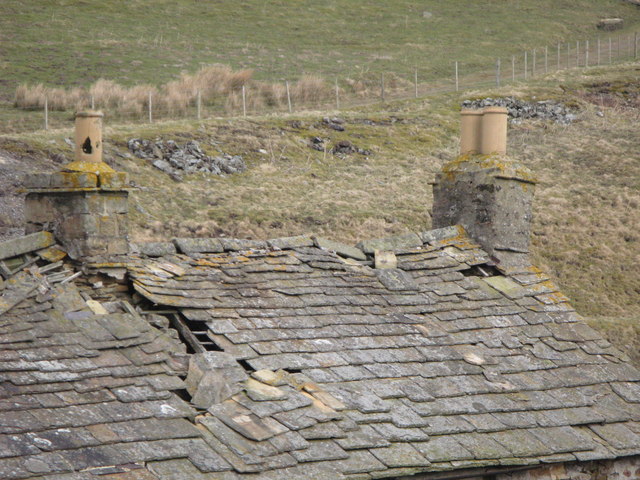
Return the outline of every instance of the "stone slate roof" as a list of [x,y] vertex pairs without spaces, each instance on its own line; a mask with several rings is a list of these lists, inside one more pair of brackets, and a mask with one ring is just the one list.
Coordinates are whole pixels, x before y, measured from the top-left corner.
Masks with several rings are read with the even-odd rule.
[[[214,369],[213,385],[201,391],[187,376],[187,356],[173,329],[125,303],[101,316],[86,292],[70,283],[52,285],[38,268],[15,274],[0,291],[0,478],[217,479],[315,479],[400,477],[420,472],[521,467],[540,463],[613,458],[640,454],[640,374],[621,353],[585,324],[544,274],[532,266],[502,270],[458,227],[349,246],[303,236],[260,242],[225,239],[175,240],[174,244],[140,245],[140,253],[125,260],[136,293],[162,311],[173,310],[191,332],[192,346]],[[373,268],[379,250],[394,250],[398,268]]]

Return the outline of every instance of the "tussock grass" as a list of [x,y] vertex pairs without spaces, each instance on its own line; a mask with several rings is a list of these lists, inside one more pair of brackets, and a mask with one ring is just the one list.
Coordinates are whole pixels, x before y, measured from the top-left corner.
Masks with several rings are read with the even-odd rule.
[[[242,104],[241,88],[246,86],[245,97],[248,108],[254,110],[265,107],[282,107],[288,104],[287,92],[285,84],[261,82],[252,79],[252,70],[233,71],[229,66],[214,65],[202,68],[193,75],[184,73],[177,79],[157,87],[148,84],[127,87],[111,80],[99,79],[88,88],[75,87],[70,89],[46,87],[42,84],[32,85],[23,84],[17,87],[14,100],[14,107],[29,110],[43,109],[46,98],[50,109],[63,111],[87,108],[93,101],[96,108],[108,109],[114,113],[127,113],[140,114],[148,108],[150,95],[154,109],[170,113],[183,113],[196,102],[198,92],[203,103],[212,105],[221,102],[230,110],[237,110]],[[293,83],[290,89],[291,101],[297,104],[310,105],[325,101],[332,93],[330,88],[322,78],[312,75],[303,75],[300,79]]]

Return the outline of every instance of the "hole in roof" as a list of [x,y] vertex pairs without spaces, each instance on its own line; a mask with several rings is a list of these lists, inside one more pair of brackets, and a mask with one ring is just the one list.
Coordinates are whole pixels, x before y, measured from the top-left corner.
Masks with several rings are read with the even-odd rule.
[[180,389],[176,390],[173,390],[173,394],[174,392],[178,397],[187,402],[191,402],[192,398],[191,394],[185,389]]
[[461,272],[464,276],[469,277],[469,276],[486,277],[498,276],[501,275],[498,269],[494,266],[486,264],[480,265],[475,265],[468,269],[462,270]]
[[247,360],[241,359],[236,361],[238,362],[237,363],[243,367],[245,371],[250,372],[254,372],[255,370],[248,362]]
[[281,370],[287,371],[285,372],[293,374],[296,373],[302,373],[302,369],[290,368],[284,368]]

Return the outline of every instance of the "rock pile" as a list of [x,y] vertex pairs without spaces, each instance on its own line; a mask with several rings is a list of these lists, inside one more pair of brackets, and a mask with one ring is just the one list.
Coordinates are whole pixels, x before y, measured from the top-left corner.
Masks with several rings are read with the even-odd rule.
[[334,155],[341,157],[351,154],[357,153],[366,156],[371,155],[371,151],[359,148],[349,141],[345,140],[337,141],[331,148],[325,143],[327,139],[315,136],[317,137],[311,137],[309,141],[309,147],[315,150],[323,152],[325,150]]
[[127,142],[129,150],[138,158],[149,160],[153,166],[169,174],[175,178],[181,178],[182,174],[203,173],[208,173],[216,175],[239,173],[246,170],[246,165],[241,156],[235,156],[224,154],[220,156],[212,157],[204,153],[197,141],[189,140],[182,147],[172,140],[165,140],[152,141],[134,138]]
[[465,108],[477,109],[490,106],[500,106],[508,108],[509,122],[517,124],[527,119],[548,119],[561,124],[565,125],[569,124],[577,119],[576,113],[566,106],[561,103],[549,100],[545,101],[529,102],[511,97],[492,98],[488,97],[483,99],[469,100],[462,102],[462,107]]

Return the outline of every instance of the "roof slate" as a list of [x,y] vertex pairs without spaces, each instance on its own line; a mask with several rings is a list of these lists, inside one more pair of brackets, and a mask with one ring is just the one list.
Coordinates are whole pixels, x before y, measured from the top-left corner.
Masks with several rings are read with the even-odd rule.
[[[38,477],[87,478],[108,473],[119,479],[380,478],[476,467],[525,465],[581,459],[601,459],[640,454],[640,372],[628,363],[628,359],[583,322],[548,277],[532,265],[503,271],[457,226],[440,230],[363,243],[361,250],[306,236],[260,242],[223,239],[174,241],[175,251],[167,245],[145,248],[125,261],[134,291],[160,309],[172,309],[200,340],[204,338],[218,349],[207,354],[223,368],[244,370],[228,393],[207,409],[197,409],[185,399],[185,347],[171,329],[154,326],[140,314],[125,309],[97,316],[87,304],[87,293],[68,283],[51,287],[37,269],[16,274],[1,290],[0,344],[0,478]],[[375,270],[370,253],[380,248],[394,250],[398,269]]]

